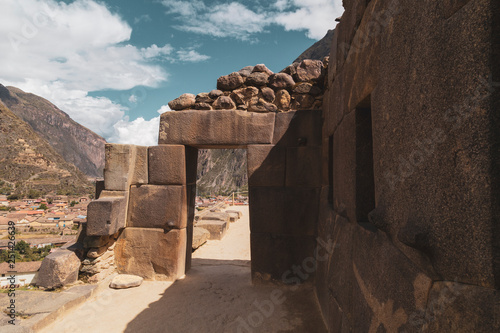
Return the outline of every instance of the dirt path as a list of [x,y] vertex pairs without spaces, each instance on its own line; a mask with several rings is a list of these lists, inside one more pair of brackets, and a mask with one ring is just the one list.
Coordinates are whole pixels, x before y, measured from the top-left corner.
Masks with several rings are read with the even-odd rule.
[[243,211],[244,217],[237,222],[231,224],[229,231],[222,241],[210,241],[193,254],[193,266],[185,278],[174,283],[146,281],[139,287],[126,290],[115,290],[109,289],[99,294],[96,299],[88,301],[41,332],[47,333],[68,332],[100,332],[109,333],[118,332],[215,333],[231,332],[238,333],[296,332],[307,333],[321,333],[326,332],[311,288],[294,289],[271,286],[254,286],[251,282],[249,259],[250,259],[250,248],[248,218],[248,207],[237,207]]

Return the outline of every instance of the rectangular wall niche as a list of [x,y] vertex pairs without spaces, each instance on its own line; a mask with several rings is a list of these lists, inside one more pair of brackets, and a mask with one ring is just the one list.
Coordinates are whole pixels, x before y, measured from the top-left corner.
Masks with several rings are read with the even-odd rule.
[[366,227],[370,226],[368,218],[368,214],[375,208],[375,191],[374,178],[373,155],[372,121],[371,108],[371,98],[369,96],[358,105],[355,111],[356,129],[356,218],[358,223]]

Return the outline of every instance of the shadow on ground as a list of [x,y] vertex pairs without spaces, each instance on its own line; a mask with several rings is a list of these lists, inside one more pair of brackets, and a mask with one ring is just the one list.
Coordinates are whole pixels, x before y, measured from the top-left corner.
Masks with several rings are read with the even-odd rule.
[[290,287],[255,285],[251,285],[250,262],[242,260],[223,260],[193,259],[193,266],[184,280],[177,281],[166,290],[158,301],[152,303],[131,321],[127,325],[125,332],[131,333],[144,332],[164,332],[168,333],[201,332],[206,333],[237,332],[245,333],[256,332],[262,333],[269,332],[326,332],[319,311],[312,288],[307,286],[296,289]]

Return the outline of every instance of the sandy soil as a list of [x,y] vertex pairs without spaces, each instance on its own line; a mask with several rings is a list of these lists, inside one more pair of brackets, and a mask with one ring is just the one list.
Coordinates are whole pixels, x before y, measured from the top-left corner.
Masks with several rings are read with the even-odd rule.
[[248,207],[234,207],[243,211],[243,218],[232,224],[224,239],[220,241],[210,241],[193,253],[193,265],[185,278],[174,283],[151,281],[145,281],[140,287],[124,290],[107,289],[42,331],[46,333],[69,332],[73,333],[84,332],[123,332],[212,333],[234,332],[239,333],[295,332],[312,333],[326,332],[311,287],[305,287],[296,290],[290,287],[281,287],[270,285],[252,285],[250,273],[250,245],[248,215]]

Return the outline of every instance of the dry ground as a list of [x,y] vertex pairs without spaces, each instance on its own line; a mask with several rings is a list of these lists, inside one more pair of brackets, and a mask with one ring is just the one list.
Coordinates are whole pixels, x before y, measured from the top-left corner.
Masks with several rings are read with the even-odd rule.
[[250,273],[250,244],[248,214],[248,207],[234,207],[243,211],[243,218],[232,224],[225,238],[220,241],[210,241],[193,253],[193,266],[185,278],[174,283],[153,281],[145,281],[140,287],[124,290],[107,289],[42,331],[46,333],[69,332],[73,333],[84,332],[128,332],[132,333],[145,332],[151,333],[160,332],[172,333],[185,332],[215,333],[230,332],[252,333],[283,332],[321,333],[325,331],[313,291],[307,287],[297,290],[287,287],[252,285]]

